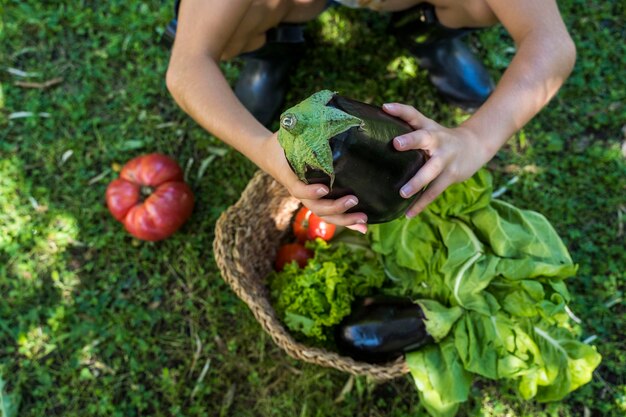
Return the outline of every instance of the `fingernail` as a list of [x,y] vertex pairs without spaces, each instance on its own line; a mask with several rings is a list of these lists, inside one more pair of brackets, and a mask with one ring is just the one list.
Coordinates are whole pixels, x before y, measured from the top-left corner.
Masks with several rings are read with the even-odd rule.
[[396,106],[392,103],[387,103],[383,104],[383,106],[385,109],[393,110],[395,107]]
[[357,219],[356,222],[358,224],[365,224],[366,222],[366,220],[362,219]]
[[346,208],[350,208],[356,206],[357,204],[357,200],[354,198],[349,198],[344,204]]
[[405,146],[406,142],[406,140],[402,137],[396,137],[394,140],[397,146],[397,147],[402,148]]
[[326,195],[328,192],[329,191],[325,188],[321,187],[316,191],[317,195],[321,197],[322,196]]
[[412,191],[412,187],[411,186],[407,184],[401,188],[400,193],[402,197],[407,198],[411,195]]

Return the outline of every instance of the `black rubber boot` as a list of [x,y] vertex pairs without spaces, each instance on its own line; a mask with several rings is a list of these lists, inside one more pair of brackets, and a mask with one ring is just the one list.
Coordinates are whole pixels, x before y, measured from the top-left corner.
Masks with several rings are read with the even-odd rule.
[[167,25],[163,34],[163,40],[170,46],[173,44],[176,32],[177,26],[177,19],[172,19]]
[[174,41],[176,35],[178,14],[181,0],[176,0],[174,6],[174,13],[175,17],[168,23],[162,36],[162,41],[166,44],[171,47]]
[[296,64],[303,55],[305,48],[305,41],[303,35],[304,26],[283,24],[267,32],[267,44],[258,50],[240,55],[244,65],[234,89],[236,95],[241,102],[255,117],[259,122],[268,127],[277,119],[284,102],[290,74]]
[[400,43],[416,56],[423,67],[428,70],[430,80],[441,95],[450,102],[468,110],[476,109],[486,100],[493,90],[495,85],[485,67],[462,41],[461,38],[469,33],[472,29],[452,29],[444,27],[439,23],[433,6],[428,4],[421,4],[416,7],[406,11],[394,13],[391,20],[390,27],[391,32],[397,37]]

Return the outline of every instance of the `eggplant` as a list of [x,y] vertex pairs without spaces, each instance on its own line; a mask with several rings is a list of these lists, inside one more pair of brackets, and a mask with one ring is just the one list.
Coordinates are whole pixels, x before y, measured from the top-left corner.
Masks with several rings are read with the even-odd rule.
[[378,107],[341,96],[326,89],[315,94],[282,114],[278,137],[292,169],[304,183],[323,183],[331,189],[325,198],[336,199],[349,194],[355,195],[360,202],[346,212],[364,212],[368,217],[368,223],[372,224],[388,222],[402,215],[421,193],[407,199],[400,196],[400,188],[409,181],[426,162],[426,155],[422,150],[396,151],[392,142],[394,137],[414,131],[405,121],[388,114]]
[[356,360],[371,363],[379,363],[391,361],[406,352],[415,350],[434,341],[427,331],[424,323],[425,317],[419,305],[404,297],[376,296],[357,300],[350,315],[345,318],[335,329],[335,339],[339,352]]

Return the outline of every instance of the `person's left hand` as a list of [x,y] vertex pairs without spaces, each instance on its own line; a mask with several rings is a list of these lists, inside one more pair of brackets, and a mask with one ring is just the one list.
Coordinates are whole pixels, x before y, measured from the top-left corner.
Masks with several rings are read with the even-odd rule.
[[395,138],[393,142],[395,148],[400,151],[421,149],[426,152],[428,159],[425,165],[418,171],[416,175],[403,186],[400,193],[403,198],[410,198],[426,186],[426,190],[406,212],[406,217],[413,217],[419,213],[451,184],[460,182],[470,177],[488,161],[492,156],[487,147],[470,129],[462,127],[452,128],[447,128],[428,118],[411,106],[395,103],[383,104],[383,109],[388,113],[402,119],[410,125],[415,131]]

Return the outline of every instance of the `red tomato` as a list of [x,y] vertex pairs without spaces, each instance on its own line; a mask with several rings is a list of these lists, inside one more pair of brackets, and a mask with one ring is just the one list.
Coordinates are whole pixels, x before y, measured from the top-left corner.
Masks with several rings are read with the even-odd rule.
[[277,254],[275,262],[275,269],[278,271],[282,271],[285,265],[290,263],[295,260],[301,269],[307,264],[307,260],[313,256],[312,252],[299,243],[289,243],[291,244],[286,244],[280,247]]
[[299,242],[303,243],[307,240],[314,240],[318,237],[326,241],[330,240],[333,236],[336,229],[335,225],[324,221],[318,216],[313,213],[306,207],[302,207],[297,213],[292,226],[294,234]]
[[314,240],[319,237],[325,241],[330,240],[334,235],[336,229],[336,225],[327,222],[323,220],[319,217],[312,213],[309,219],[309,223],[307,231],[307,238],[310,240]]
[[109,210],[115,219],[123,223],[128,232],[139,239],[150,241],[157,241],[167,238],[182,226],[190,216],[194,205],[194,196],[189,186],[184,182],[182,169],[175,161],[165,155],[157,154],[148,154],[132,159],[121,170],[120,177],[109,184],[106,191],[106,200]]
[[302,207],[297,213],[292,226],[294,234],[297,240],[302,243],[307,240],[307,231],[309,222],[309,218],[312,213],[308,208]]

